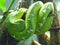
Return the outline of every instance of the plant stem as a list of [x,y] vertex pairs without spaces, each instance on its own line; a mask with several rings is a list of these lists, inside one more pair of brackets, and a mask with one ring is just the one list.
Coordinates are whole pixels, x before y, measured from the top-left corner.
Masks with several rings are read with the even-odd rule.
[[3,23],[9,13],[9,9],[10,10],[12,6],[15,1],[16,0],[12,0],[12,1],[9,7],[8,6],[8,10],[3,14],[3,18],[0,24],[4,24]]
[[7,11],[8,13],[11,8],[15,0],[12,0],[12,1]]
[[11,8],[15,0],[12,0],[12,1],[7,11],[5,13],[4,11],[3,17],[0,23],[0,26],[2,26],[2,28],[0,27],[2,30],[4,27],[4,21],[9,13],[9,11]]
[[15,1],[16,0],[12,0],[12,1],[6,12],[4,13],[5,17],[8,15],[9,11],[13,5]]

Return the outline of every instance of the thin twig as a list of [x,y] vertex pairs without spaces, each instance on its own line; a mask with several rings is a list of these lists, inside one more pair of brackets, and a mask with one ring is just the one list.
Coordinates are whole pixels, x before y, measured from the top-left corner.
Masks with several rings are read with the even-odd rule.
[[15,1],[16,0],[12,0],[12,1],[7,11],[8,12],[11,8]]
[[8,9],[3,15],[3,16],[2,20],[0,24],[4,24],[3,23],[9,13],[9,11],[11,8],[15,0],[12,0],[12,1]]
[[[12,1],[8,9],[3,15],[2,21],[0,23],[0,29],[4,30],[3,29],[4,27],[3,22],[4,22],[6,18],[9,13],[9,11],[11,8],[15,0],[12,0]],[[2,28],[1,29],[1,27],[2,27]]]

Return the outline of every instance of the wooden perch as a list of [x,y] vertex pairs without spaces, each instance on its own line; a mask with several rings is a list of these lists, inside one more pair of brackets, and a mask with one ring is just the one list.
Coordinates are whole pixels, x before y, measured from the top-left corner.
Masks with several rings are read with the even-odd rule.
[[42,45],[40,43],[33,39],[32,41],[32,45]]

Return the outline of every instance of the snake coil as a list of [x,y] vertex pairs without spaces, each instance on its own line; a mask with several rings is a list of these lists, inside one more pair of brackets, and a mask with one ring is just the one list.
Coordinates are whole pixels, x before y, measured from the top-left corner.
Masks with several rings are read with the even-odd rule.
[[[11,13],[7,17],[5,21],[5,26],[8,29],[8,32],[10,33],[11,36],[14,37],[15,39],[17,39],[17,40],[23,40],[28,38],[31,36],[36,32],[37,33],[38,32],[40,34],[40,33],[43,33],[46,32],[51,27],[51,22],[53,22],[53,16],[48,17],[49,14],[53,10],[53,6],[51,6],[52,4],[51,2],[49,2],[45,4],[42,3],[41,1],[38,1],[34,3],[29,7],[29,9],[26,9],[26,8],[20,8],[20,10],[19,11],[16,11]],[[27,10],[26,17],[25,20],[22,19],[22,16],[23,16],[24,12],[26,12],[26,10]],[[41,23],[43,24],[43,26],[41,26]],[[47,25],[47,24],[49,24]],[[43,30],[44,30],[44,31]],[[39,31],[39,32],[38,31]]]

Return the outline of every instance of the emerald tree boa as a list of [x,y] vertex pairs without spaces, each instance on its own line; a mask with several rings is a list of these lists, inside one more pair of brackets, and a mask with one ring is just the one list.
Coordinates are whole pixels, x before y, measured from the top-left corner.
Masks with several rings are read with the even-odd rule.
[[[7,17],[5,20],[5,24],[4,22],[5,27],[9,30],[8,31],[12,37],[13,37],[18,40],[24,40],[28,38],[34,34],[35,33],[36,34],[40,34],[44,33],[48,30],[49,30],[52,24],[53,20],[54,17],[52,16],[48,16],[51,11],[53,11],[53,5],[52,7],[53,3],[52,2],[48,2],[44,4],[42,3],[44,2],[38,1],[34,3],[27,9],[25,8],[21,8],[17,11],[11,12]],[[24,21],[22,18],[22,17],[24,13],[25,11],[26,13],[26,16]],[[26,11],[27,11],[28,12],[26,12]]]

